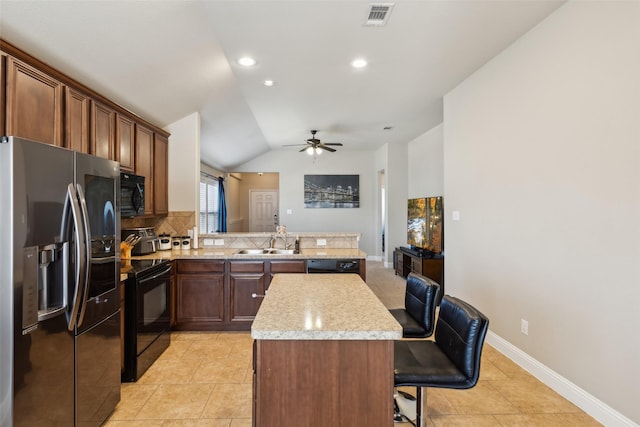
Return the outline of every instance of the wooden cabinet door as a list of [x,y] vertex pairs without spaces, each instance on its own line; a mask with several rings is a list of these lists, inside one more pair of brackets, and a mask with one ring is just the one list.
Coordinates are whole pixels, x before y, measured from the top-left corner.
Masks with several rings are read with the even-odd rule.
[[133,120],[121,114],[117,114],[116,121],[116,159],[120,164],[121,170],[131,172],[135,172],[135,165],[134,161],[135,157],[135,128]]
[[6,56],[0,50],[0,135],[8,135],[5,131],[6,127],[6,68]]
[[154,165],[153,169],[154,183],[154,211],[155,215],[167,215],[169,210],[168,205],[168,138],[154,133]]
[[92,127],[91,154],[107,159],[115,160],[115,118],[116,114],[114,110],[105,105],[92,100]]
[[62,146],[62,96],[63,92],[61,83],[41,72],[9,56],[7,62],[7,111],[6,134],[17,136],[52,145]]
[[145,215],[153,215],[154,197],[153,166],[153,131],[136,123],[135,146],[135,173],[145,177]]
[[229,279],[229,313],[228,317],[230,322],[240,328],[242,324],[246,325],[250,325],[257,313],[265,293],[267,277],[265,273],[265,261],[257,260],[253,261],[229,261],[228,275]]
[[70,87],[65,87],[65,105],[64,126],[65,130],[64,143],[64,147],[78,152],[89,153],[89,138],[90,98],[84,94]]
[[177,284],[176,288],[177,298],[176,306],[177,310],[177,324],[179,328],[190,329],[196,330],[214,328],[211,324],[224,322],[224,274],[203,274],[201,275],[177,275]]
[[176,281],[175,285],[176,303],[176,329],[185,330],[221,330],[225,315],[225,260],[177,260],[176,265]]

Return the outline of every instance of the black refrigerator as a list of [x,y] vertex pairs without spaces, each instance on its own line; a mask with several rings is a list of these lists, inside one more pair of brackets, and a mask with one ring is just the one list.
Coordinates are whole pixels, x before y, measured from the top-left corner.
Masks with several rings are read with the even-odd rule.
[[120,266],[119,164],[109,160],[15,137],[0,138],[0,427],[40,426],[100,426],[120,401],[120,314],[119,281]]

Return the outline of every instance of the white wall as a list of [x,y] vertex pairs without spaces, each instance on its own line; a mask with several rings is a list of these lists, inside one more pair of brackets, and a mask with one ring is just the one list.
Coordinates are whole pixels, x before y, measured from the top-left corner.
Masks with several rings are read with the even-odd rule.
[[[639,424],[640,337],[637,311],[640,298],[640,2],[569,2],[445,96],[444,123],[444,193],[447,219],[453,209],[461,211],[460,222],[448,221],[445,235],[447,291],[473,303],[490,317],[490,330],[634,422]],[[521,318],[529,320],[529,336],[520,333]],[[612,418],[604,424],[616,425]]]
[[407,144],[397,144],[388,144],[384,147],[386,150],[386,172],[385,176],[387,181],[386,189],[387,201],[387,236],[386,265],[392,265],[393,259],[393,250],[399,246],[406,246],[407,242],[407,195],[408,177],[407,173],[408,157]]
[[444,187],[443,160],[443,126],[441,123],[409,143],[407,148],[408,152],[408,198],[414,198],[436,196],[442,196]]
[[[286,225],[289,233],[312,231],[341,232],[339,231],[362,233],[359,248],[368,253],[375,253],[375,225],[377,176],[373,166],[373,152],[354,152],[347,150],[341,150],[335,153],[324,153],[314,161],[312,157],[294,150],[274,150],[234,169],[239,172],[279,172],[279,192],[280,224]],[[304,174],[356,174],[360,176],[360,208],[344,209],[304,209]],[[291,209],[292,215],[287,215],[287,209]]]
[[200,113],[194,113],[167,126],[167,131],[171,133],[169,141],[169,180],[168,185],[169,211],[198,211],[199,198],[200,164]]

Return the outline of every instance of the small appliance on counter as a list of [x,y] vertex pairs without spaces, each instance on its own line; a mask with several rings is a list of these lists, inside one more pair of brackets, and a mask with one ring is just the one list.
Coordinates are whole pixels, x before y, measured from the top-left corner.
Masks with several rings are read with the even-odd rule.
[[158,238],[159,240],[158,249],[162,251],[167,250],[171,250],[172,246],[171,239],[170,235],[166,233],[161,233],[163,234],[159,234]]
[[138,255],[144,255],[156,252],[158,245],[158,238],[153,227],[140,227],[138,228],[126,228],[122,230],[122,240],[124,241],[131,235],[133,235],[140,238],[131,251],[131,255],[135,256]]

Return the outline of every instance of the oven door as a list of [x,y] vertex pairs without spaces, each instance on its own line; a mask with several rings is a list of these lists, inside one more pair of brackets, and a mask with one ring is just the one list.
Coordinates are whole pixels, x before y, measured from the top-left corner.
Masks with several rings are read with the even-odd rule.
[[138,280],[136,288],[136,353],[138,356],[162,334],[170,330],[170,280],[171,264],[161,266],[161,269],[147,275],[141,276]]

